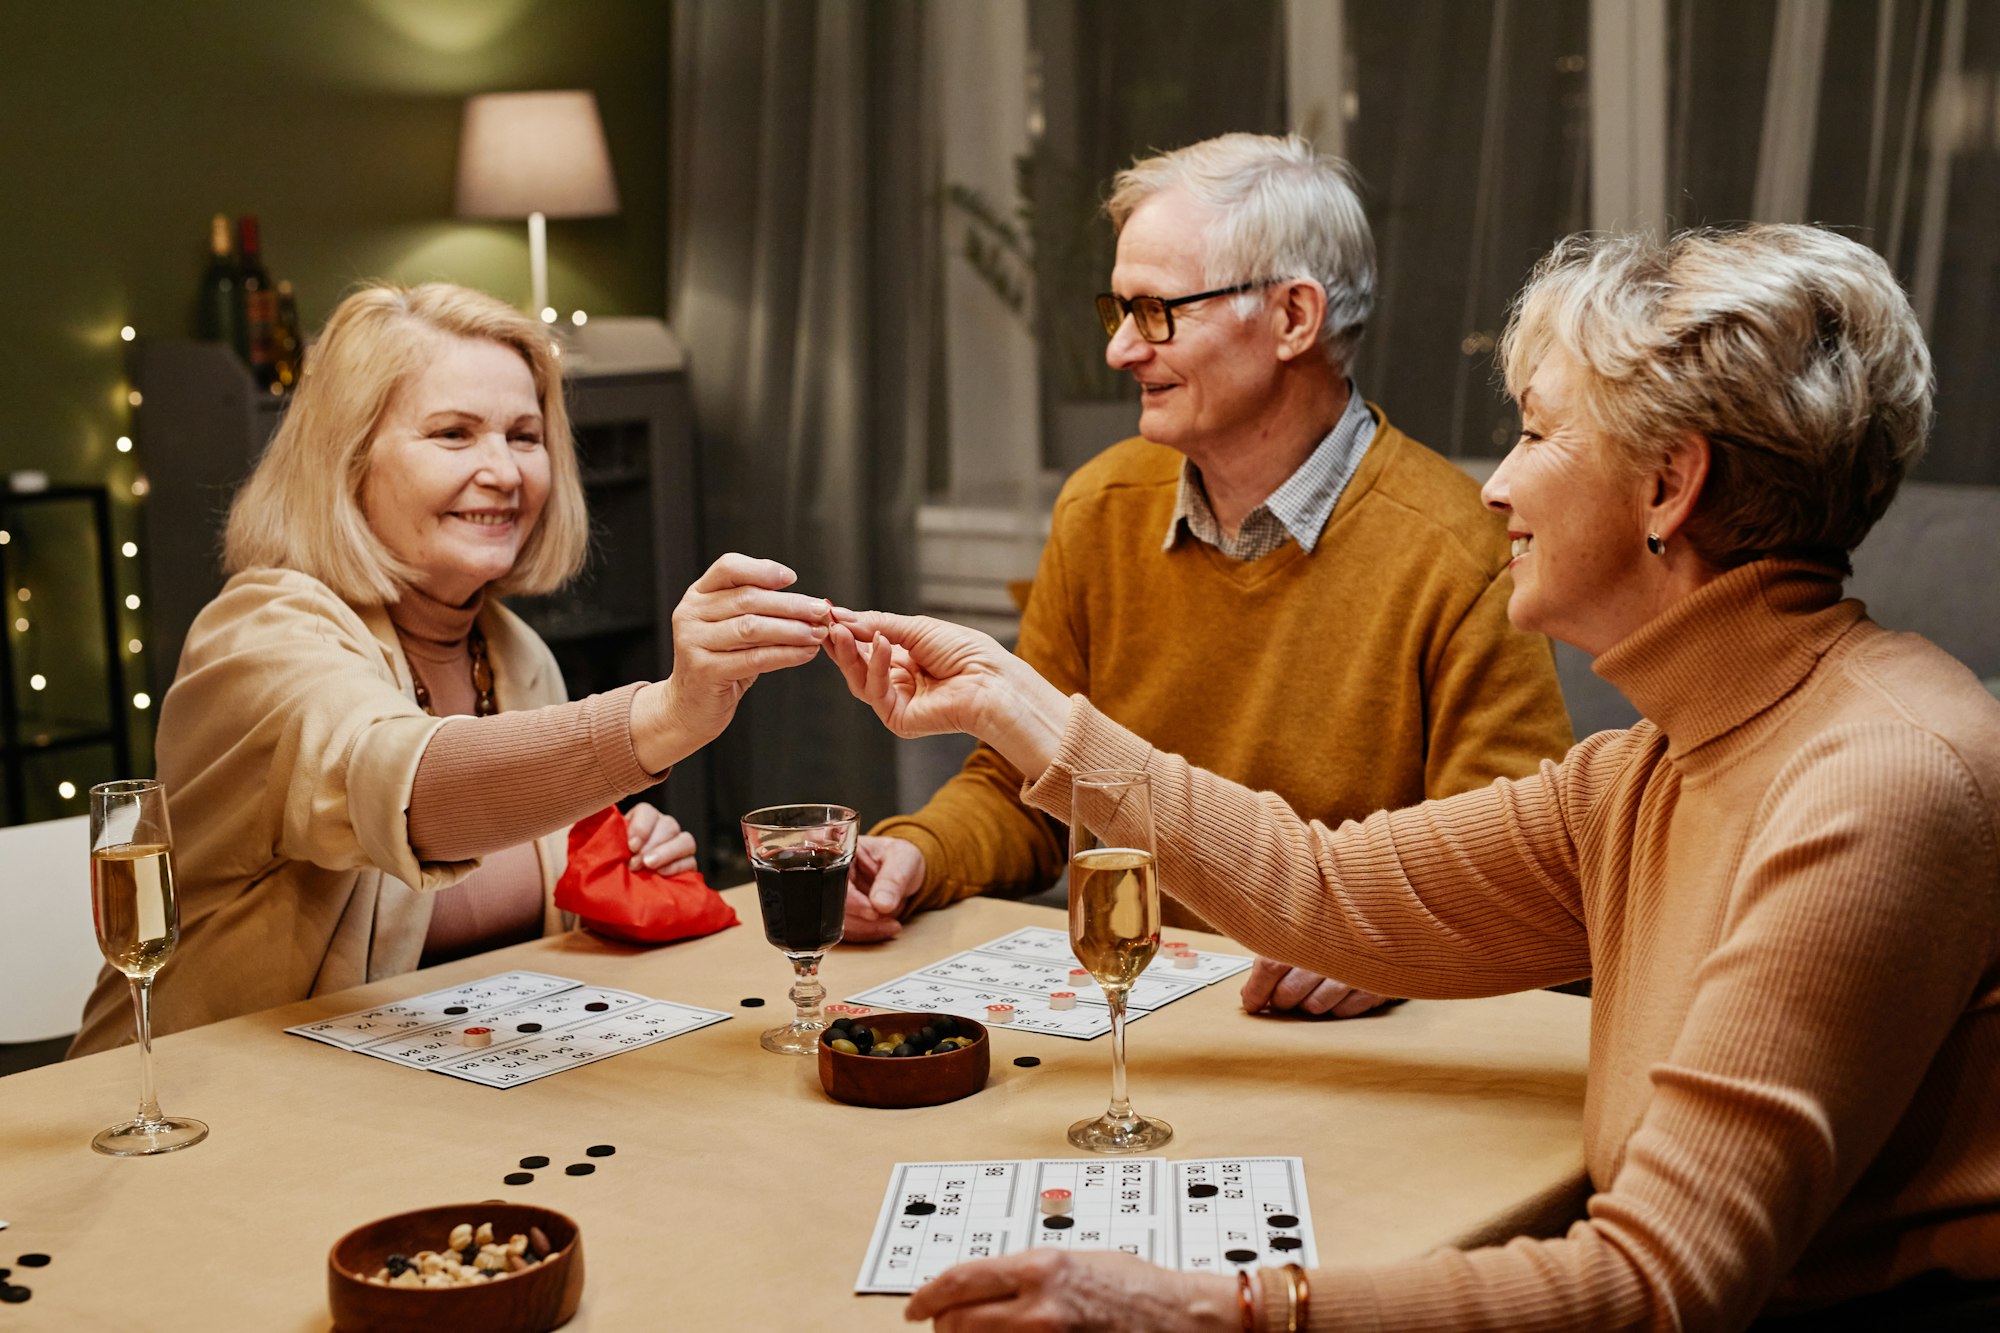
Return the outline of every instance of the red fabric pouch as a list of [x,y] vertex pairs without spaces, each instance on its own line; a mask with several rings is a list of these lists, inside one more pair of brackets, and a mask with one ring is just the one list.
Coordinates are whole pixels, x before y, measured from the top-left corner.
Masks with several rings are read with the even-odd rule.
[[623,813],[613,806],[578,821],[569,833],[567,866],[555,889],[554,904],[559,910],[574,913],[594,932],[629,943],[654,944],[703,936],[740,923],[734,911],[695,870],[667,877],[649,870],[630,871],[629,833]]

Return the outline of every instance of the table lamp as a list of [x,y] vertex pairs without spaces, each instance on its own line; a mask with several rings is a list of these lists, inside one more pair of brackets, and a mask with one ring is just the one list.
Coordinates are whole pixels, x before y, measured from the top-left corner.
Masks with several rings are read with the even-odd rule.
[[547,290],[546,219],[605,216],[618,212],[618,196],[594,93],[580,90],[482,94],[468,98],[464,110],[456,193],[456,213],[464,218],[528,219],[533,310],[545,320],[552,319]]

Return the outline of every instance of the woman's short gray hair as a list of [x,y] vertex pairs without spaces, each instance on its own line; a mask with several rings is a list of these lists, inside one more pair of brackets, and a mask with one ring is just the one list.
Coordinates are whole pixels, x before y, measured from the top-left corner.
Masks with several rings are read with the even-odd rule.
[[310,351],[304,375],[279,429],[232,503],[225,535],[224,566],[230,574],[258,566],[296,569],[319,579],[352,605],[392,604],[419,575],[391,552],[370,527],[359,502],[375,435],[397,389],[428,368],[437,352],[453,338],[495,341],[517,352],[530,368],[543,418],[543,439],[551,470],[550,494],[510,573],[493,585],[498,593],[540,593],[554,590],[579,572],[588,550],[588,519],[564,397],[560,364],[553,340],[541,323],[489,295],[451,284],[430,283],[410,288],[373,284],[343,299]]
[[[1303,137],[1229,133],[1170,152],[1140,159],[1116,177],[1105,210],[1119,231],[1134,211],[1152,195],[1177,187],[1219,214],[1206,237],[1206,286],[1212,288],[1268,279],[1312,278],[1325,290],[1328,304],[1319,339],[1343,365],[1351,359],[1373,305],[1376,275],[1374,242],[1349,165],[1340,159],[1318,154]],[[1239,313],[1249,313],[1253,296],[1241,299]]]
[[1695,230],[1662,241],[1645,236],[1571,236],[1540,261],[1515,304],[1498,352],[1508,390],[1518,401],[1544,357],[1557,350],[1582,370],[1581,408],[1635,474],[1659,461],[1668,445],[1690,433],[1706,436],[1711,448],[1708,480],[1684,534],[1698,554],[1726,568],[1776,553],[1804,553],[1841,565],[1887,508],[1906,473],[1923,452],[1932,418],[1933,370],[1919,322],[1886,261],[1863,245],[1817,226],[1766,223],[1733,230]]

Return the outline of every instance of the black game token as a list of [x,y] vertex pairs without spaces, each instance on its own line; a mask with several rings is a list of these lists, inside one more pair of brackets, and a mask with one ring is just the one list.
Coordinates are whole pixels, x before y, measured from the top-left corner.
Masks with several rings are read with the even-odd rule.
[[593,1158],[601,1158],[615,1155],[616,1151],[615,1146],[607,1144],[600,1144],[586,1148],[586,1155]]
[[50,1255],[43,1253],[29,1253],[21,1255],[17,1258],[17,1263],[24,1267],[36,1268],[48,1266],[51,1261]]
[[1212,1198],[1218,1194],[1218,1188],[1215,1184],[1197,1183],[1189,1186],[1187,1191],[1189,1198]]
[[918,1201],[907,1204],[904,1210],[905,1214],[919,1216],[930,1215],[936,1211],[936,1205],[926,1201]]
[[762,997],[746,997],[740,1001],[740,1007],[751,1008],[762,1007],[766,1002]]
[[524,1185],[532,1182],[534,1178],[532,1173],[525,1171],[518,1171],[506,1174],[503,1178],[503,1183],[512,1186]]
[[1017,1067],[1028,1068],[1038,1067],[1041,1062],[1039,1058],[1031,1055],[1025,1055],[1014,1058],[1013,1062]]
[[533,1155],[521,1158],[518,1165],[523,1169],[532,1170],[544,1168],[550,1165],[550,1160],[547,1156],[539,1155]]
[[593,1163],[584,1162],[572,1164],[565,1168],[566,1174],[573,1176],[583,1176],[593,1173],[596,1169]]
[[1074,1226],[1074,1218],[1070,1216],[1055,1215],[1042,1218],[1042,1223],[1045,1228],[1054,1229],[1065,1229]]
[[588,1012],[602,1012],[608,1010],[610,1006],[608,1002],[598,1001],[594,1001],[586,1004],[584,1007]]
[[1259,1257],[1256,1251],[1241,1249],[1226,1250],[1224,1257],[1231,1262],[1240,1264],[1253,1262]]
[[32,1291],[28,1287],[12,1285],[0,1285],[0,1302],[15,1304],[24,1303],[32,1297]]
[[453,1006],[447,1007],[442,1011],[445,1015],[452,1016],[462,1015],[470,1011],[467,1006],[457,1005]]
[[11,1275],[12,1269],[0,1266],[0,1283],[4,1283]]
[[1283,1229],[1296,1227],[1300,1224],[1297,1217],[1286,1214],[1276,1214],[1265,1217],[1266,1227]]
[[537,1022],[528,1022],[517,1025],[517,1031],[523,1033],[536,1033],[542,1031],[543,1025]]
[[1274,1250],[1287,1251],[1301,1249],[1303,1243],[1300,1238],[1289,1236],[1276,1236],[1271,1238],[1269,1243]]

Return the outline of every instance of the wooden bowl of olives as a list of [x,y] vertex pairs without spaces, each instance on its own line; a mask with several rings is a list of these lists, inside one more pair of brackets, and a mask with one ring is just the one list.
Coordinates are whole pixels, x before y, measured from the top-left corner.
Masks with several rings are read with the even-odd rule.
[[984,1025],[967,1018],[927,1013],[879,1013],[856,1017],[841,1017],[822,1032],[818,1052],[819,1078],[829,1097],[852,1105],[896,1109],[943,1104],[969,1096],[984,1087],[990,1071],[990,1045]]

